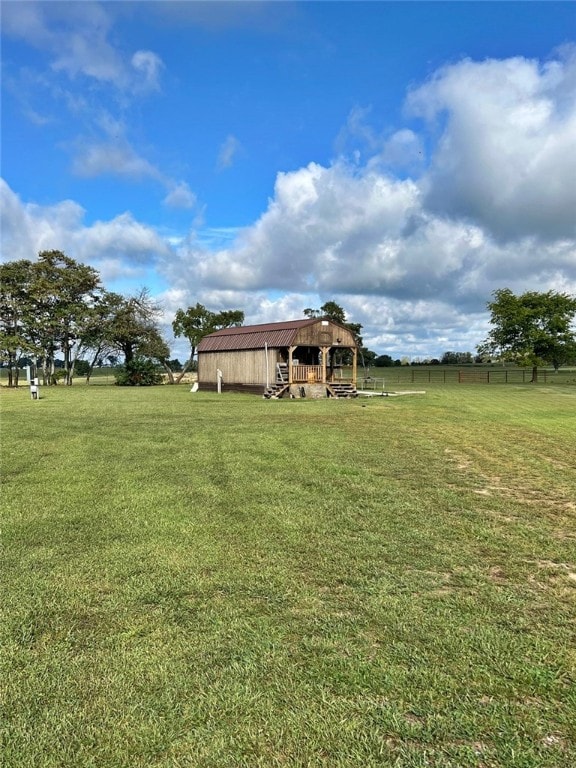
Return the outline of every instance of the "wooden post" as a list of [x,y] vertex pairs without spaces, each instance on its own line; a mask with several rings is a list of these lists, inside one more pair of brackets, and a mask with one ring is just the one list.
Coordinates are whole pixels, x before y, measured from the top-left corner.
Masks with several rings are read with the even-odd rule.
[[289,385],[293,385],[293,353],[297,347],[290,346],[288,352],[289,352],[288,359],[288,381]]
[[353,369],[352,373],[353,379],[352,384],[355,389],[357,385],[357,349],[355,346],[353,349]]
[[329,352],[329,347],[321,347],[322,357],[322,383],[325,384],[327,383],[327,359]]

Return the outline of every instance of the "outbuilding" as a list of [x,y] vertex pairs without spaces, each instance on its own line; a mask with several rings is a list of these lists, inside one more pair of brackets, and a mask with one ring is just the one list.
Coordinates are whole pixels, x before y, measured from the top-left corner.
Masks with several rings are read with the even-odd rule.
[[[348,397],[356,395],[357,368],[357,342],[351,330],[328,319],[304,319],[258,325],[226,328],[205,336],[198,345],[198,382],[200,390],[240,391],[262,394],[266,397]],[[351,358],[351,374],[343,378],[342,357]]]

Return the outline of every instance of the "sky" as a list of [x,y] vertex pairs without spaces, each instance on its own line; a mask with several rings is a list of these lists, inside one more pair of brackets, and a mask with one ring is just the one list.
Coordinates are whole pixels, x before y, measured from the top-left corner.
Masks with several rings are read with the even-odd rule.
[[576,292],[576,2],[305,2],[69,1],[2,0],[1,260],[34,259],[40,251],[55,249],[98,270],[107,289],[131,295],[146,287],[163,309],[162,326],[175,356],[186,359],[186,347],[170,335],[175,310],[200,303],[212,310],[242,309],[248,324],[300,319],[304,310],[336,300],[351,321],[362,324],[365,345],[376,353],[419,360],[441,356],[444,351],[474,351],[490,329],[486,305],[496,289]]

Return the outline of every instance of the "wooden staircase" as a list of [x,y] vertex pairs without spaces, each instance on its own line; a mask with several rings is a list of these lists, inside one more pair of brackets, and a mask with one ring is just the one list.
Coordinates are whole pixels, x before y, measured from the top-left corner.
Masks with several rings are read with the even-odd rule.
[[281,383],[278,383],[267,386],[265,390],[263,396],[266,399],[279,399],[283,397],[286,392],[290,390],[290,385],[287,383],[283,384]]
[[276,363],[276,382],[266,387],[263,397],[267,399],[280,399],[289,389],[288,365],[285,363]]
[[358,396],[358,393],[356,389],[352,384],[331,382],[326,385],[329,395],[336,398],[354,398]]

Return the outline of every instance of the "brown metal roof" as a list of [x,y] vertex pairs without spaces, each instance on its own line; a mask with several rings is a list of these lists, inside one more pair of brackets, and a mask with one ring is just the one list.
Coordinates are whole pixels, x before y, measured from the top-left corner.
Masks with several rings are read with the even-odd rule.
[[305,319],[257,325],[226,328],[205,336],[198,345],[198,352],[207,352],[246,349],[261,349],[267,345],[272,348],[285,347],[291,346],[293,340],[301,328],[318,322],[318,318]]

